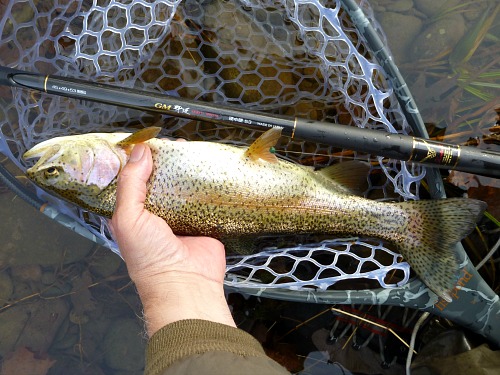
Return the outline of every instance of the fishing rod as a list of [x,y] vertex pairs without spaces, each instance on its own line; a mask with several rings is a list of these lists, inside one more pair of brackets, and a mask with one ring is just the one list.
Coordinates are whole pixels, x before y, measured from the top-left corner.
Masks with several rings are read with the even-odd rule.
[[500,178],[500,153],[488,151],[411,136],[306,119],[271,114],[250,110],[234,105],[225,105],[175,97],[170,95],[150,92],[70,78],[32,73],[6,67],[0,67],[0,85],[38,90],[51,94],[169,115],[179,117],[237,127],[259,130],[266,130],[272,127],[282,127],[282,134],[289,137],[338,147],[385,157],[447,169],[451,169],[498,178]]

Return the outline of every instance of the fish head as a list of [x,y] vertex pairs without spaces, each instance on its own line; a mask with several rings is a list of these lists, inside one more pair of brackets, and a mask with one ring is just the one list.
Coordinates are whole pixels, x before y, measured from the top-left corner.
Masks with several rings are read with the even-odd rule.
[[[35,165],[27,170],[27,177],[44,189],[52,191],[71,201],[77,200],[82,196],[96,196],[116,180],[119,173],[127,161],[131,146],[121,146],[117,144],[120,139],[120,133],[110,134],[96,133],[53,138],[36,145],[23,155],[23,159],[39,158]],[[121,133],[122,139],[126,134]]]

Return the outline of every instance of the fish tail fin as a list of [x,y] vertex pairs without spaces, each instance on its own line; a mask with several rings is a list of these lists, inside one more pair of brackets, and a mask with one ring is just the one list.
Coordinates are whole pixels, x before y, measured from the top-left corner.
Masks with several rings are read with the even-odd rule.
[[446,301],[451,302],[451,292],[455,285],[459,269],[459,263],[453,246],[464,238],[473,230],[486,207],[485,203],[479,200],[459,198],[449,198],[451,199],[414,201],[399,203],[405,212],[410,214],[407,225],[403,226],[398,243],[399,251],[425,284],[435,293]]

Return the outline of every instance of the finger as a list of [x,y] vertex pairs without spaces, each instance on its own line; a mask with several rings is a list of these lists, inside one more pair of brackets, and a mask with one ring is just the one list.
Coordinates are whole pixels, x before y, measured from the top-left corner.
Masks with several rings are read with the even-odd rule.
[[134,223],[143,212],[147,189],[146,183],[152,171],[153,162],[152,161],[151,151],[147,145],[141,143],[134,146],[128,162],[121,172],[118,178],[116,206],[114,216],[121,217],[125,217],[127,222]]

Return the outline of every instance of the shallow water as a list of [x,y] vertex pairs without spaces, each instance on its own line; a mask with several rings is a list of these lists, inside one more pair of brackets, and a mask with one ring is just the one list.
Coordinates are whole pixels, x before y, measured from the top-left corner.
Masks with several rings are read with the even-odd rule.
[[[0,194],[0,213],[2,217],[0,259],[2,266],[0,274],[0,285],[2,304],[0,311],[0,328],[2,338],[0,342],[0,354],[7,365],[29,362],[33,367],[33,374],[43,374],[47,361],[54,362],[49,374],[84,374],[118,373],[105,365],[128,370],[135,369],[141,374],[144,342],[141,336],[140,304],[134,289],[130,284],[125,268],[118,256],[52,221],[11,193]],[[122,355],[124,347],[116,347],[128,341],[126,357]],[[42,353],[42,358],[34,357],[32,353]],[[29,353],[18,348],[29,347]]]

